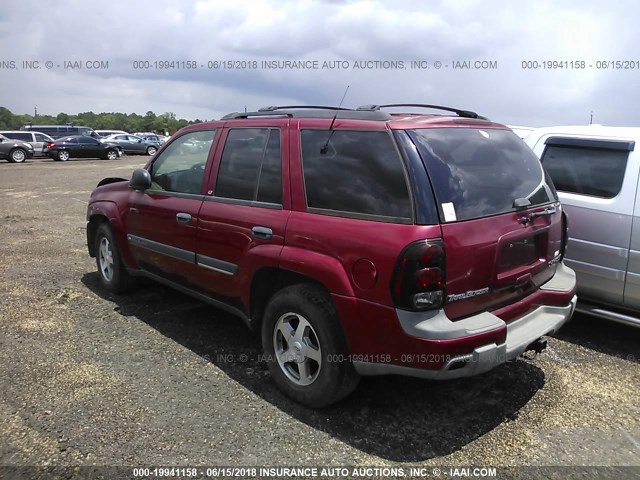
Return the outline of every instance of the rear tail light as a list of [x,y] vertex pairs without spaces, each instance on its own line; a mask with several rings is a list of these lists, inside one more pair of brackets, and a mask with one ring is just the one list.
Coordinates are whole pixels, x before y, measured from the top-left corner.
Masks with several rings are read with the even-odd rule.
[[566,214],[563,209],[561,218],[562,222],[562,234],[560,252],[560,261],[564,258],[568,241],[568,219]]
[[46,144],[46,148],[50,148],[49,149],[54,147],[54,143],[52,142],[50,142]]
[[445,258],[444,243],[440,238],[431,240],[422,240],[408,245],[401,254],[398,260],[392,277],[391,290],[393,300],[396,307],[409,310],[427,310],[439,308],[443,306],[445,295]]

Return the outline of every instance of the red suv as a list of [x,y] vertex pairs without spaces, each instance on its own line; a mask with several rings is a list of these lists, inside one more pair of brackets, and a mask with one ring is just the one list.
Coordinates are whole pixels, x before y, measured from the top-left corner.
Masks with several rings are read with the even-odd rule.
[[[259,333],[270,372],[280,388],[296,401],[315,407],[326,406],[352,393],[360,375],[397,374],[445,380],[482,373],[529,350],[541,351],[547,343],[540,337],[555,332],[571,317],[575,304],[576,276],[562,261],[567,238],[567,223],[552,182],[528,147],[509,129],[468,111],[424,105],[374,105],[351,109],[327,107],[268,107],[255,112],[229,114],[220,120],[186,127],[165,144],[143,169],[135,170],[131,179],[103,179],[89,198],[87,231],[89,254],[95,256],[102,285],[115,293],[130,289],[138,276],[149,277],[237,315]],[[389,107],[440,108],[448,114],[389,113]]]

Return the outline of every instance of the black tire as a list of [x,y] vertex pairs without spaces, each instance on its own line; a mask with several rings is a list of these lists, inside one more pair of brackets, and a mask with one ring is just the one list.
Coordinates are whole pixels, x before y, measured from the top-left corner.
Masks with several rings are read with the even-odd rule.
[[10,163],[23,163],[27,160],[27,155],[26,151],[20,148],[14,148],[14,149],[10,151],[9,155],[9,159],[8,157]]
[[[103,287],[108,290],[115,293],[122,293],[130,290],[134,288],[136,284],[136,279],[128,273],[122,261],[115,237],[108,223],[102,223],[97,230],[95,240],[95,244],[96,264],[100,281]],[[110,262],[110,268],[106,267]]]
[[146,153],[150,156],[154,156],[158,149],[154,146],[149,146],[146,151]]
[[56,155],[56,159],[59,161],[65,161],[69,160],[70,156],[70,153],[66,150],[59,150]]
[[117,150],[108,150],[105,155],[105,158],[108,160],[115,160],[119,158],[119,156]]
[[[279,388],[292,399],[309,407],[322,408],[337,402],[349,395],[357,386],[359,378],[350,360],[348,346],[334,305],[326,292],[312,284],[297,284],[282,289],[271,298],[266,307],[262,323],[262,345],[270,372]],[[303,342],[295,342],[292,336],[288,337],[291,344],[285,349],[283,344],[287,343],[278,326],[292,327],[305,325],[308,335]],[[275,349],[279,349],[280,357],[290,358],[288,362],[281,363]],[[307,365],[305,372],[309,372],[303,380],[302,364]],[[320,363],[307,356],[308,353],[319,358]]]

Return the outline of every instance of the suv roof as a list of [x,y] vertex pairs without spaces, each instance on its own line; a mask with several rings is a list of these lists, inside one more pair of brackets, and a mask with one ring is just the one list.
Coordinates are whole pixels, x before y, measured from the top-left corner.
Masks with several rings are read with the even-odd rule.
[[[464,126],[494,128],[508,128],[501,124],[495,123],[472,111],[436,105],[422,104],[388,104],[384,105],[364,105],[354,109],[341,107],[308,105],[298,106],[270,106],[261,108],[253,112],[232,112],[222,117],[219,121],[230,121],[266,118],[276,116],[303,119],[323,119],[342,120],[341,127],[353,127],[353,121],[377,122],[381,125],[375,128],[369,123],[369,128],[377,129],[384,128],[402,129],[411,128],[423,128],[445,126]],[[389,112],[382,110],[389,108],[429,109],[443,110],[449,113],[444,114],[405,112]],[[194,129],[187,126],[188,130]]]
[[556,126],[536,128],[529,135],[538,137],[547,134],[590,136],[612,137],[623,138],[636,138],[640,137],[640,127],[629,127],[607,126],[596,124],[590,125],[578,125]]
[[345,107],[305,105],[283,106],[273,106],[263,107],[255,112],[246,112],[242,113],[236,112],[230,113],[221,119],[249,118],[247,117],[277,115],[301,118],[347,118],[366,120],[380,120],[384,121],[392,119],[393,115],[382,111],[382,109],[403,107],[433,109],[455,113],[458,117],[487,119],[472,111],[437,105],[425,104],[370,104],[361,106],[356,109],[344,108]]

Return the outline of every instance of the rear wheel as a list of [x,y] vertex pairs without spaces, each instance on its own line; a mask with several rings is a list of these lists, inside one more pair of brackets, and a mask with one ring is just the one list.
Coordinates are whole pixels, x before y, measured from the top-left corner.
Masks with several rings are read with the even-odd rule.
[[350,360],[348,347],[334,306],[326,292],[319,288],[309,284],[298,284],[283,289],[275,294],[269,302],[265,311],[262,326],[262,344],[270,372],[279,388],[297,402],[316,408],[326,407],[348,396],[357,386],[359,378]]
[[104,288],[115,293],[121,293],[132,289],[135,285],[135,278],[128,273],[122,261],[114,235],[108,223],[102,223],[98,229],[96,234],[95,241],[96,263],[100,281]]
[[16,148],[12,150],[11,151],[9,155],[9,161],[12,163],[22,163],[26,161],[27,155],[25,151],[20,148]]
[[115,150],[108,150],[106,154],[106,158],[109,160],[114,160],[118,158],[118,152]]
[[70,154],[68,151],[64,150],[60,150],[57,154],[57,159],[60,161],[65,161],[69,160],[70,156]]
[[149,146],[146,151],[148,155],[152,156],[153,155],[157,152],[157,148],[153,146]]

